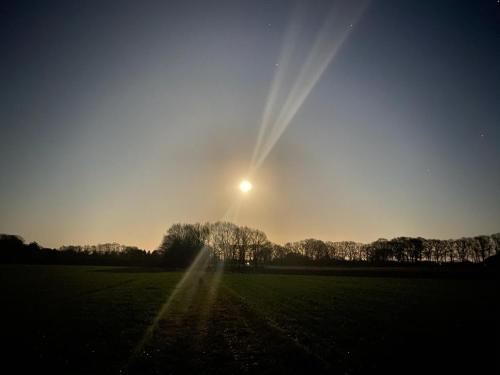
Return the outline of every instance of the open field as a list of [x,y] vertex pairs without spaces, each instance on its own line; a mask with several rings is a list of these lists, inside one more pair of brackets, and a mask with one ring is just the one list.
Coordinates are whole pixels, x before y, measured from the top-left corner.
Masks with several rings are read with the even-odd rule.
[[[50,368],[53,373],[236,373],[298,373],[308,371],[340,373],[361,373],[377,370],[416,371],[424,368],[429,371],[474,369],[477,374],[498,366],[499,340],[498,280],[469,280],[399,277],[292,275],[225,273],[218,284],[212,274],[194,275],[188,286],[169,298],[183,273],[150,269],[74,266],[0,266],[2,313],[1,325],[3,342],[8,341],[10,350],[2,352],[2,363],[14,362],[19,370],[27,367]],[[161,309],[161,317],[155,319]]]

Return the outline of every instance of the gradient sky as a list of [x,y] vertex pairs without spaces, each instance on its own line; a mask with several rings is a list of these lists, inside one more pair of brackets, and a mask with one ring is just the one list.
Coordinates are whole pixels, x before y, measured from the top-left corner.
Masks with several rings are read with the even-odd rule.
[[[271,83],[293,9],[290,1],[65,1],[17,1],[0,5],[1,54],[0,65],[0,232],[17,234],[46,246],[97,243],[115,241],[153,250],[171,223],[219,221],[238,195],[237,186],[247,172]],[[500,5],[497,0],[437,1],[372,0],[353,30],[255,176],[253,191],[243,199],[236,222],[264,230],[272,241],[280,243],[312,237],[328,240],[354,240],[364,242],[403,235],[445,238],[491,233],[500,231]],[[300,8],[301,27],[291,65],[300,68],[332,1],[309,1]],[[285,85],[293,83],[293,73]]]

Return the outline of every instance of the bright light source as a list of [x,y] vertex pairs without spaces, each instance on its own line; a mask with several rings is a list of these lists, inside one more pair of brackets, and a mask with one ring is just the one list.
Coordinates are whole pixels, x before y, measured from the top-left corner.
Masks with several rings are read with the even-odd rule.
[[249,192],[252,188],[252,184],[247,180],[242,180],[239,186],[240,190],[244,193],[245,193]]

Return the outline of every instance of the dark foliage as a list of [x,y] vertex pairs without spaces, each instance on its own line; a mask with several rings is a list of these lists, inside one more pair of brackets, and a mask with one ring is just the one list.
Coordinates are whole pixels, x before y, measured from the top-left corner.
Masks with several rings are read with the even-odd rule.
[[20,236],[4,234],[0,234],[0,263],[7,264],[19,263],[34,264],[71,264],[94,265],[127,265],[148,266],[159,265],[159,260],[158,254],[145,251],[135,247],[120,245],[115,243],[94,245],[95,246],[64,246],[59,249],[42,248],[35,242],[26,244]]
[[169,229],[162,242],[158,250],[158,251],[162,256],[164,265],[175,267],[187,267],[194,259],[204,245],[204,231],[199,225],[175,224]]
[[398,237],[390,240],[380,239],[368,244],[346,241],[335,242],[310,239],[279,245],[271,243],[262,231],[226,222],[198,224],[175,224],[170,227],[157,250],[150,252],[134,247],[111,243],[81,246],[63,246],[58,249],[41,248],[36,242],[26,244],[20,236],[4,234],[0,234],[0,263],[64,264],[162,266],[185,268],[190,264],[203,247],[207,250],[213,263],[224,262],[227,267],[242,269],[262,267],[266,265],[283,266],[331,266],[351,264],[390,265],[397,265],[472,263],[498,264],[498,255],[500,248],[500,233],[458,239],[442,240],[406,237]]

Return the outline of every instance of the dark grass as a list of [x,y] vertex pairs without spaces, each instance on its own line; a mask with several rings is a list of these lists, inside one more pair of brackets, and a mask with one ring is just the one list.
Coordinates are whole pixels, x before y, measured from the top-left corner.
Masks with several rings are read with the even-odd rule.
[[498,267],[481,264],[474,264],[470,263],[462,264],[458,263],[438,264],[406,264],[364,265],[357,263],[347,263],[342,265],[334,266],[268,266],[255,270],[248,269],[248,272],[274,274],[303,275],[347,276],[368,277],[421,278],[469,280],[472,279],[480,279],[499,280],[499,273]]
[[159,373],[363,373],[379,371],[406,373],[410,372],[489,373],[499,369],[498,357],[500,350],[498,280],[394,277],[291,275],[226,273],[213,299],[207,297],[210,276],[185,303],[176,302],[177,307],[161,320],[152,337],[138,356],[131,356],[134,348],[181,276],[179,272],[131,268],[72,266],[1,266],[0,270],[1,318],[3,366],[14,364],[19,372],[29,368],[67,374],[124,373],[154,374]]
[[180,278],[180,273],[123,273],[120,268],[84,266],[1,266],[1,282],[2,318],[0,322],[3,337],[6,342],[4,354],[9,362],[14,362],[17,368],[30,368],[45,369],[59,373],[116,373],[129,354],[131,349],[140,338],[146,327],[154,317],[160,305]]
[[363,373],[377,371],[405,372],[432,371],[459,372],[469,370],[478,373],[487,372],[498,366],[498,360],[500,332],[499,327],[498,284],[489,280],[459,280],[357,277],[266,275],[248,275],[244,279],[238,275],[227,275],[226,284],[257,313],[271,325],[279,328],[298,343],[328,363],[327,370],[354,373]]

